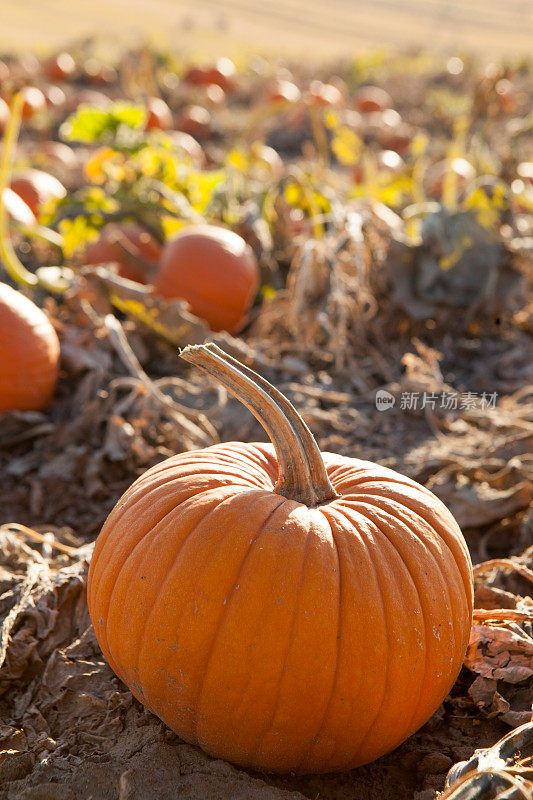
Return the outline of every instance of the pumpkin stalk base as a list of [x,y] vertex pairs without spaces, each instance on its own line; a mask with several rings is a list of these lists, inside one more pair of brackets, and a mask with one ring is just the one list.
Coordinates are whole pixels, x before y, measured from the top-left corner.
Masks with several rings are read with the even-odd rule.
[[210,342],[206,345],[189,345],[179,353],[183,359],[197,366],[216,380],[249,409],[268,434],[274,447],[279,465],[279,476],[274,488],[274,492],[288,499],[313,507],[329,502],[337,496],[329,478],[319,449],[310,430],[291,403],[270,383]]

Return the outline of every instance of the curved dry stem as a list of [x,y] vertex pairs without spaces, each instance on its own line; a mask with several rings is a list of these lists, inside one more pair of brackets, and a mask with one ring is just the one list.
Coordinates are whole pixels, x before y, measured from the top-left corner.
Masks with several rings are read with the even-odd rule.
[[[128,370],[158,404],[164,407],[174,423],[180,427],[186,436],[190,437],[193,446],[209,446],[218,440],[216,430],[203,414],[185,408],[163,393],[144,371],[128,342],[120,322],[113,315],[108,314],[104,320],[111,343],[121,360]],[[202,424],[203,429],[196,424],[197,420]]]
[[514,571],[529,581],[533,582],[533,571],[526,566],[505,558],[498,559],[492,559],[473,566],[473,571],[474,577],[484,574],[493,569],[500,569]]
[[513,609],[494,609],[490,610],[482,609],[474,609],[473,614],[473,618],[474,622],[492,621],[507,622],[507,621],[512,622],[533,621],[533,613],[517,611]]
[[[295,429],[307,452],[311,452],[317,446],[313,435],[304,421],[290,402],[280,391],[260,375],[228,354],[224,353],[226,361],[232,364],[250,378],[268,393],[274,402],[278,404],[283,411],[291,420]],[[314,484],[317,485],[323,480],[323,472],[324,466],[321,456],[320,459],[312,458],[309,464],[310,475]],[[207,345],[211,349],[216,347],[221,353],[220,348],[213,344]]]
[[78,553],[78,548],[72,547],[64,544],[56,539],[52,533],[47,534],[43,534],[22,524],[13,522],[9,522],[0,526],[0,533],[7,532],[21,534],[34,541],[40,544],[48,545],[57,550],[70,556],[76,556]]
[[276,493],[311,507],[330,501],[337,496],[327,474],[320,451],[311,433],[291,403],[270,383],[211,343],[207,345],[195,345],[186,347],[179,355],[187,361],[197,366],[221,384],[253,413],[268,434],[274,447],[279,465],[279,476],[274,489]]

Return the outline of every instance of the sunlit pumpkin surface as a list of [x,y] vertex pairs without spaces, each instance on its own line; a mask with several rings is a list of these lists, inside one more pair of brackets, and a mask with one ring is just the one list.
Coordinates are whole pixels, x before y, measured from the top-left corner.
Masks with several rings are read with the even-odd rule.
[[113,510],[98,539],[90,569],[88,595],[90,613],[100,645],[109,664],[140,701],[186,740],[239,765],[273,771],[322,772],[345,769],[369,762],[395,747],[427,720],[448,693],[460,669],[469,637],[472,609],[471,561],[458,525],[442,503],[425,488],[391,470],[368,462],[323,452],[323,462],[337,497],[313,509],[273,492],[279,467],[272,445],[231,443],[175,456],[149,470],[133,484]]
[[164,247],[161,260],[161,268],[154,281],[155,292],[168,299],[181,298],[188,302],[193,313],[208,322],[212,330],[238,331],[242,327],[259,286],[259,269],[251,247],[235,232],[213,225],[196,225],[181,232]]
[[6,284],[0,283],[0,413],[9,410],[40,410],[50,402],[57,382],[59,354],[59,341],[54,329],[45,314],[28,298]]

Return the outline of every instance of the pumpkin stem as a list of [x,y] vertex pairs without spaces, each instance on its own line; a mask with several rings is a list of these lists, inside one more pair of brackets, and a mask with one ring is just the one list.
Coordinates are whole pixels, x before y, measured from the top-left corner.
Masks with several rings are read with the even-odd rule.
[[212,342],[205,345],[189,345],[180,352],[180,357],[197,366],[221,384],[253,413],[267,433],[274,447],[279,465],[279,476],[274,489],[276,493],[311,507],[330,501],[337,496],[328,476],[318,445],[306,424],[287,398],[265,379],[223,351]]

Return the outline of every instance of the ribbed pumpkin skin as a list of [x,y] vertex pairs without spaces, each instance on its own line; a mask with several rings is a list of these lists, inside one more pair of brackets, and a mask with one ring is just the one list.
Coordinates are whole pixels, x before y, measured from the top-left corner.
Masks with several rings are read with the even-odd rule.
[[40,410],[50,403],[57,382],[59,354],[60,348],[57,334],[45,314],[29,299],[5,284],[0,283],[0,413],[9,410]]
[[253,251],[237,233],[215,226],[199,225],[183,231],[165,246],[161,261],[161,268],[154,282],[155,292],[166,299],[181,298],[188,302],[193,313],[208,322],[212,330],[226,330],[234,333],[242,327],[259,285],[259,270]]
[[88,603],[97,638],[111,667],[142,702],[187,741],[241,766],[280,772],[318,773],[340,770],[367,763],[397,746],[428,719],[449,691],[461,667],[470,632],[472,609],[471,560],[457,523],[436,496],[409,479],[373,463],[322,453],[328,474],[340,497],[314,510],[272,492],[278,469],[272,445],[232,443],[175,456],[149,470],[126,492],[109,517],[97,541],[89,573]]

